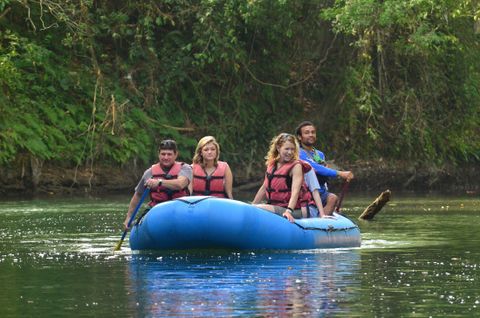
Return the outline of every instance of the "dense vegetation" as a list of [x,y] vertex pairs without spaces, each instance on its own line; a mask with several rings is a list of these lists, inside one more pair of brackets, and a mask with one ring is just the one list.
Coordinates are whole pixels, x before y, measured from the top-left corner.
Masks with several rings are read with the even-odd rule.
[[183,159],[189,160],[197,139],[207,134],[215,135],[222,145],[223,157],[234,165],[245,167],[247,175],[252,163],[261,163],[270,137],[282,131],[291,131],[300,120],[311,119],[319,126],[321,133],[319,142],[327,152],[351,161],[382,157],[388,160],[406,160],[438,165],[471,163],[480,160],[480,22],[480,3],[468,0],[338,0],[308,1],[274,0],[190,0],[136,1],[0,0],[0,165],[7,166],[26,159],[40,170],[43,162],[74,166],[92,166],[98,162],[113,164],[150,163],[155,157],[157,141],[165,137],[174,137],[181,143]]

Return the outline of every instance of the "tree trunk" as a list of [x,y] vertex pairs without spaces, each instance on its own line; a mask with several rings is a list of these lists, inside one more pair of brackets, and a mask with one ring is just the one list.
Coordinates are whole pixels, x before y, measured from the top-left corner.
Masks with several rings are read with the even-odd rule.
[[379,195],[363,212],[358,219],[363,220],[372,220],[377,213],[381,210],[386,203],[390,200],[391,192],[390,190],[386,190]]
[[36,193],[38,189],[38,185],[40,181],[40,178],[44,161],[33,156],[31,156],[30,159],[32,188],[33,188],[31,192]]

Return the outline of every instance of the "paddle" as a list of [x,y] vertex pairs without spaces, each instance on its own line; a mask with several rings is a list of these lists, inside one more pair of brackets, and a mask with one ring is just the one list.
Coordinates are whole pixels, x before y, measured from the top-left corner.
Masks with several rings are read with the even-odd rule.
[[[143,193],[135,209],[132,214],[128,223],[128,227],[129,229],[131,225],[146,196],[147,196],[150,191],[150,189],[148,188],[146,188]],[[117,244],[114,250],[115,251],[117,251],[121,249],[121,246],[125,238],[128,231],[128,229],[125,229],[120,240]]]
[[335,212],[340,213],[341,206],[346,192],[347,192],[349,184],[349,181],[345,181],[341,191],[337,207],[336,208]]

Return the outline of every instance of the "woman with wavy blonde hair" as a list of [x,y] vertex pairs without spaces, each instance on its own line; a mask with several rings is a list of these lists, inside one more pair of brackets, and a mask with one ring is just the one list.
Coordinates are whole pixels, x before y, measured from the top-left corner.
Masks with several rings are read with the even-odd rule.
[[233,187],[233,176],[228,163],[219,160],[220,152],[220,147],[214,136],[205,136],[199,140],[192,160],[193,178],[189,186],[192,195],[209,195],[224,198],[228,198],[233,199],[232,189]]
[[[282,133],[272,139],[269,150],[265,158],[267,169],[263,183],[252,202],[260,207],[269,211],[287,218],[290,222],[294,222],[294,218],[302,218],[302,207],[306,207],[311,198],[304,181],[304,173],[312,168],[308,165],[304,165],[299,159],[299,145],[295,136],[286,133]],[[267,204],[258,204],[266,197]]]
[[286,142],[290,142],[294,146],[292,156],[294,160],[299,160],[299,145],[297,139],[292,135],[287,133],[283,133],[273,138],[270,144],[269,150],[265,158],[266,159],[265,163],[267,167],[269,167],[280,159],[280,147]]

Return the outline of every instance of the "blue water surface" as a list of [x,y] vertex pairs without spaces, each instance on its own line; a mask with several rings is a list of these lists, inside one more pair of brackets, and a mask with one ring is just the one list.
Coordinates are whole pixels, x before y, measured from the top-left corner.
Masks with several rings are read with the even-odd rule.
[[[98,198],[14,200],[0,202],[0,305],[2,317],[299,317],[473,317],[480,315],[480,199],[471,197],[415,196],[392,200],[371,222],[358,221],[362,234],[362,247],[350,249],[320,249],[301,251],[175,251],[152,254],[134,254],[125,241],[120,251],[113,251],[122,233],[121,228],[129,198]],[[355,220],[372,199],[351,197],[344,204],[343,212]]]
[[142,316],[158,316],[168,312],[173,315],[186,316],[276,316],[280,314],[316,316],[340,313],[348,316],[349,308],[346,304],[351,296],[350,292],[361,284],[357,278],[360,267],[360,255],[358,250],[345,250],[325,251],[317,250],[306,252],[269,252],[228,253],[224,254],[212,253],[175,254],[163,256],[134,255],[129,266],[130,286],[132,290],[132,305],[137,307]]

